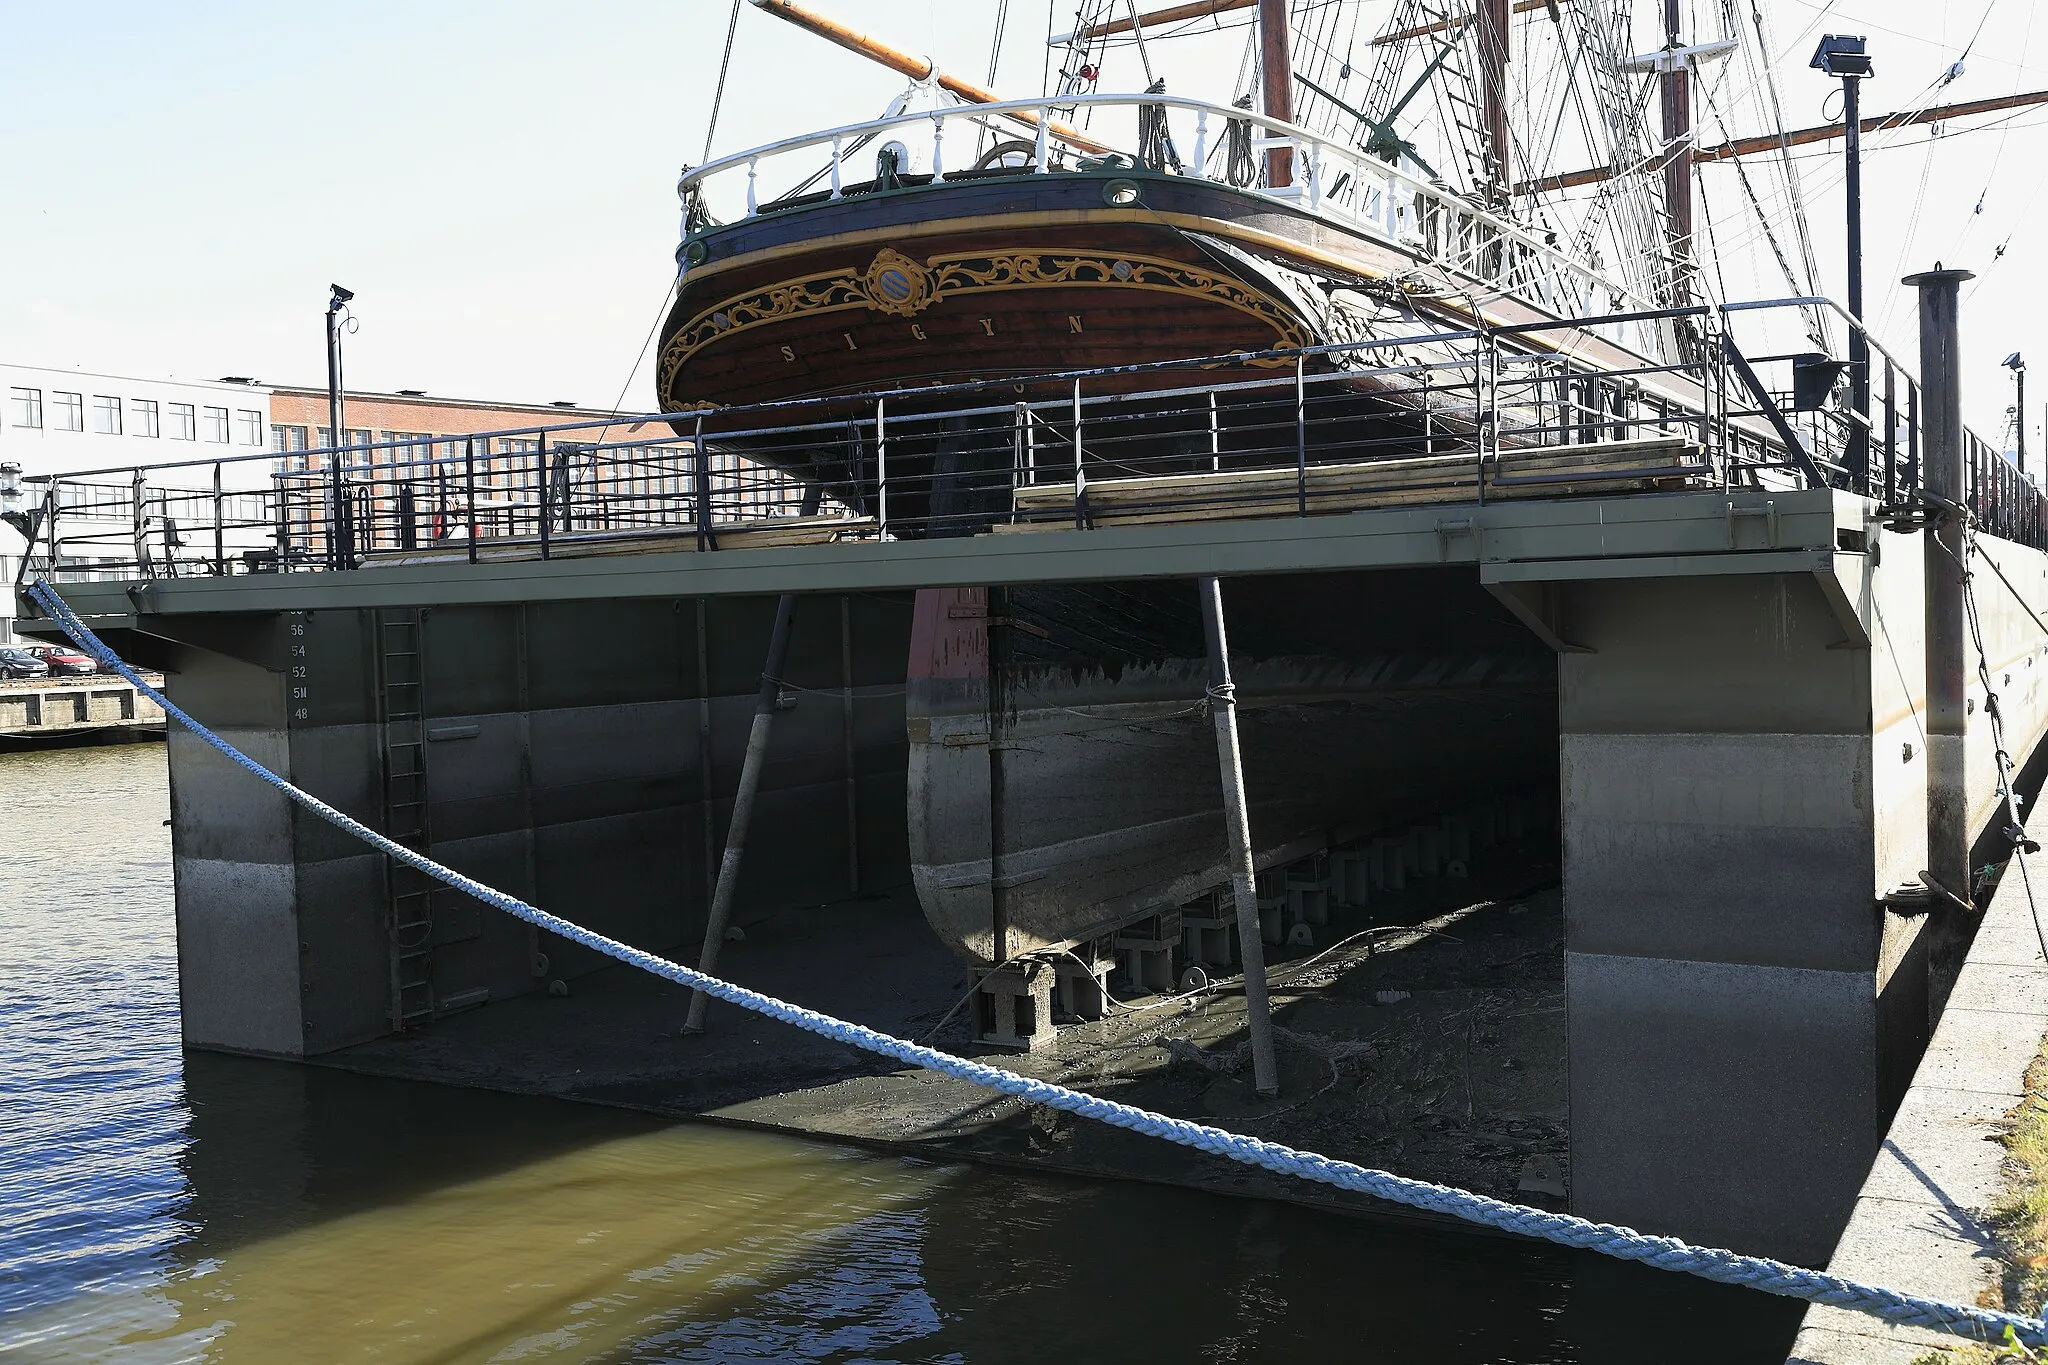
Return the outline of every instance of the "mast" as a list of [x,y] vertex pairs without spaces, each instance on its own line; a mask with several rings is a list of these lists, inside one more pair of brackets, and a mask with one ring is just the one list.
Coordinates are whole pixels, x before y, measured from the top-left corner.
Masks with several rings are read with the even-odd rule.
[[1124,18],[1105,21],[1067,33],[1055,35],[1048,39],[1047,45],[1053,47],[1067,46],[1071,43],[1136,31],[1148,26],[1160,25],[1190,18],[1205,17],[1224,12],[1250,8],[1261,0],[1190,0],[1188,2],[1141,14],[1134,13]]
[[[1293,119],[1291,98],[1293,78],[1290,29],[1287,0],[1259,0],[1258,13],[1261,59],[1263,110],[1268,117],[1291,123]],[[1267,154],[1269,187],[1278,188],[1292,184],[1292,151],[1288,148],[1270,148]]]
[[1692,301],[1693,239],[1693,158],[1690,95],[1690,62],[1680,57],[1680,0],[1663,0],[1669,59],[1663,62],[1660,75],[1663,137],[1668,159],[1663,167],[1664,194],[1668,217],[1671,260],[1671,303],[1683,308]]
[[[1866,135],[1898,128],[1940,123],[1959,118],[2048,103],[2048,89],[1883,115],[1862,117],[1857,126]],[[1747,137],[1688,151],[1695,165],[1754,155],[1845,137],[1843,122]],[[1662,155],[1623,167],[1601,166],[1531,179],[1516,185],[1516,194],[1538,194],[1598,183],[1622,174],[1661,169],[1666,160]]]
[[1506,201],[1510,184],[1509,176],[1507,100],[1507,68],[1511,30],[1511,0],[1478,0],[1474,17],[1474,38],[1478,61],[1478,83],[1480,87],[1482,128],[1487,144],[1487,182],[1482,188],[1486,198],[1497,205]]

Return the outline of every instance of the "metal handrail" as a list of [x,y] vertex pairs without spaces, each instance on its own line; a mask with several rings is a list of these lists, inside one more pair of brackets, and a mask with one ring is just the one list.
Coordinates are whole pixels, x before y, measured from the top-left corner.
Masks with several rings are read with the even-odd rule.
[[[270,452],[30,476],[50,512],[32,554],[51,560],[132,539],[140,573],[360,567],[366,554],[458,547],[540,545],[614,534],[698,532],[705,549],[729,526],[765,525],[796,505],[791,477],[724,444],[765,437],[783,464],[827,463],[822,535],[864,538],[1042,519],[1052,510],[1041,496],[1021,508],[1017,489],[1064,481],[1074,500],[1056,515],[1092,526],[1091,482],[1189,473],[1180,436],[1208,446],[1210,470],[1289,470],[1287,495],[1223,484],[1198,492],[1168,481],[1155,506],[1199,503],[1252,515],[1303,515],[1328,505],[1310,483],[1313,470],[1387,461],[1440,453],[1466,460],[1465,471],[1422,475],[1456,500],[1522,480],[1498,468],[1518,452],[1674,435],[1692,442],[1720,486],[1852,488],[1897,506],[1917,498],[1919,433],[1915,380],[1882,351],[1886,400],[1871,428],[1870,463],[1855,459],[1842,408],[1787,413],[1786,396],[1746,374],[1744,389],[1730,393],[1731,362],[1718,347],[1672,362],[1601,367],[1563,347],[1506,351],[1499,341],[1547,329],[1582,329],[1606,319],[1585,318],[1229,355],[734,406],[712,412],[594,418],[467,437],[404,437],[308,452]],[[1967,492],[1993,532],[2038,540],[2048,524],[2048,498],[1972,433]],[[928,466],[929,440],[957,419],[1001,419],[967,431],[957,475]],[[1717,317],[1827,302],[1804,298],[1668,311]],[[230,487],[224,466],[271,460],[264,487]],[[1381,392],[1392,426],[1360,418],[1359,394]],[[661,424],[663,432],[605,440],[624,423]],[[1008,473],[972,462],[1014,445]],[[1304,360],[1319,353],[1351,362],[1311,374]],[[1007,511],[991,510],[992,478],[1009,490]],[[941,486],[952,480],[967,502],[936,503]],[[323,468],[275,469],[287,457],[326,462]],[[490,453],[491,436],[520,436],[517,448]],[[1218,401],[1233,414],[1218,445]],[[465,448],[459,463],[441,453],[451,438]],[[1796,435],[1767,435],[1762,415]],[[147,476],[188,470],[179,484]]]
[[[1168,360],[1051,371],[1007,378],[994,387],[1068,385],[1074,380],[1196,370],[1267,360],[1294,361],[1297,356],[1343,358],[1383,349],[1482,341],[1487,335],[1525,335],[1547,331],[1582,330],[1613,322],[1825,306],[1851,316],[1827,296],[1800,296],[1731,304],[1662,309],[1531,323],[1467,328],[1262,351],[1241,351]],[[876,389],[838,395],[771,400],[716,408],[722,427],[737,417],[863,405],[883,398],[926,400],[994,390],[984,381],[960,381],[930,385]],[[63,479],[182,469],[211,470],[215,465],[278,461],[286,457],[342,456],[344,462],[363,452],[416,447],[417,440],[397,439],[285,452],[265,450],[238,455],[64,471]],[[534,437],[631,425],[687,425],[706,416],[706,410],[693,408],[661,413],[620,413],[577,421],[474,432],[450,439],[487,440]],[[1615,374],[1560,351],[1553,357],[1587,376]],[[613,443],[626,446],[689,445],[690,436],[673,436]],[[1918,375],[1872,341],[1873,349],[1892,362],[1908,383],[1918,385]],[[1158,391],[1164,394],[1233,387],[1226,383]],[[39,482],[52,476],[27,475],[24,482]],[[1255,387],[1264,381],[1248,380],[1240,384]]]

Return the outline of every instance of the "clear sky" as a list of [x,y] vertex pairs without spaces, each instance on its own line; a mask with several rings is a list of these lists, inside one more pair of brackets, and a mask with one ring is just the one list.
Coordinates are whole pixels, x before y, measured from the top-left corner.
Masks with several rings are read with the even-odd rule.
[[[355,289],[360,329],[348,342],[351,386],[494,398],[645,406],[653,400],[646,365],[627,383],[672,276],[678,165],[700,160],[728,13],[728,0],[589,0],[577,6],[519,0],[361,0],[345,5],[0,2],[0,360],[144,375],[323,383],[321,316],[330,280]],[[2048,112],[2030,111],[1991,131],[1910,132],[1871,152],[1866,175],[1871,316],[1912,356],[1912,305],[1892,299],[1899,274],[1943,259],[1984,273],[1966,300],[1966,401],[1974,426],[1994,440],[2008,394],[1999,358],[2038,345],[2036,397],[2048,400],[2048,341],[2037,340],[2048,210]],[[1787,123],[1823,122],[1830,83],[1804,67],[1818,30],[1868,32],[1880,74],[1865,87],[1867,113],[1915,102],[1976,37],[1943,102],[2048,87],[2048,23],[2027,0],[1762,0],[1782,44]],[[906,82],[743,5],[716,151],[877,114]],[[806,0],[978,82],[985,77],[1000,0]],[[1013,0],[997,86],[1022,95],[1037,93],[1048,10],[1042,0]],[[1839,144],[1820,144],[1803,164],[1817,180],[1811,208],[1825,278],[1840,292]],[[1158,52],[1175,91],[1221,94],[1236,66],[1180,70]],[[1712,211],[1739,217],[1741,188],[1727,169],[1707,171]],[[1129,49],[1103,77],[1103,90],[1140,88]],[[1368,30],[1392,0],[1366,0]],[[1074,0],[1053,0],[1063,28]]]

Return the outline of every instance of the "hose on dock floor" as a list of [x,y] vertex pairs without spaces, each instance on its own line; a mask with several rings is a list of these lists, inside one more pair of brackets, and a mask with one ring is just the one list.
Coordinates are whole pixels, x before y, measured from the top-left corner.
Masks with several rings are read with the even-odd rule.
[[469,878],[379,834],[259,765],[179,708],[147,683],[96,636],[43,579],[30,584],[27,594],[78,646],[163,706],[165,713],[219,753],[305,809],[386,854],[527,923],[641,970],[827,1039],[973,1083],[1006,1095],[1263,1169],[1569,1247],[1983,1342],[2019,1341],[2029,1346],[2048,1345],[2048,1325],[2041,1320],[1980,1307],[1945,1303],[1765,1258],[1708,1248],[1405,1177],[1145,1110],[942,1052],[763,995],[606,937]]

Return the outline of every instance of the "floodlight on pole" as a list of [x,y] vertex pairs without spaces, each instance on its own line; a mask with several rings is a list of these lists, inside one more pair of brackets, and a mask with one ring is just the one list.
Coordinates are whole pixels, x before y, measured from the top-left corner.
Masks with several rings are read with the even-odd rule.
[[1869,342],[1864,327],[1863,249],[1860,161],[1860,82],[1875,74],[1864,36],[1828,34],[1822,38],[1809,65],[1842,81],[1844,101],[1847,292],[1847,308],[1853,319],[1849,342],[1849,371],[1852,415],[1848,440],[1847,461],[1859,492],[1869,492]]

